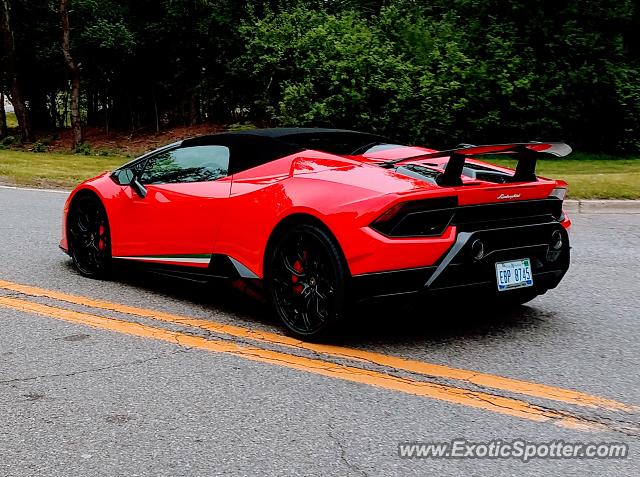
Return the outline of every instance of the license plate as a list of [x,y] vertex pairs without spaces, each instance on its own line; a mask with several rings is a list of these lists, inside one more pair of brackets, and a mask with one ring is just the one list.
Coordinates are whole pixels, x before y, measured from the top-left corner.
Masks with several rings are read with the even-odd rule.
[[532,286],[533,282],[530,259],[523,259],[504,262],[499,262],[495,264],[498,290],[502,291]]

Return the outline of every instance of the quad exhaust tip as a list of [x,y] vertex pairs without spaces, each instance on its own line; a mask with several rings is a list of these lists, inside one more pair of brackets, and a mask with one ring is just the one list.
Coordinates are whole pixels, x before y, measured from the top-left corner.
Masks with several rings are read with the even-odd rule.
[[479,239],[477,239],[472,243],[471,248],[471,253],[474,259],[476,260],[480,260],[484,257],[485,253],[485,248],[483,242]]
[[560,231],[559,230],[555,230],[552,234],[551,241],[551,247],[555,250],[559,250],[562,248],[563,242],[562,235]]

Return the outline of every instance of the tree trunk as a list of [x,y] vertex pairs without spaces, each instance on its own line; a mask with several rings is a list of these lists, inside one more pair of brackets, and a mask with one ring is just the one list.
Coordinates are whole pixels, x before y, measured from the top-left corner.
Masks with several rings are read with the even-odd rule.
[[82,128],[80,110],[80,71],[73,59],[70,50],[70,29],[68,9],[68,0],[60,0],[60,11],[62,23],[62,35],[63,33],[62,47],[64,58],[71,77],[71,124],[73,132],[73,146],[75,150],[82,142]]
[[198,115],[199,109],[198,98],[195,93],[192,93],[190,99],[189,123],[190,126],[195,126],[198,122]]
[[55,91],[50,94],[50,103],[49,107],[51,111],[52,120],[55,128],[58,129],[62,127],[59,113],[58,109],[57,98],[57,92]]
[[63,107],[64,107],[63,111],[61,124],[62,124],[61,128],[63,128],[67,127],[68,112],[69,94],[66,90],[63,94]]
[[8,131],[6,117],[5,104],[5,99],[4,92],[0,92],[0,138],[4,138],[8,135]]
[[105,127],[107,138],[109,135],[109,101],[110,101],[108,92],[108,88],[105,88],[104,101],[103,107],[104,109]]
[[96,122],[96,95],[93,88],[86,90],[85,94],[87,101],[86,100],[87,105],[87,109],[86,122],[85,121],[86,127],[95,126]]
[[46,130],[50,130],[53,124],[51,112],[48,107],[49,103],[46,92],[42,91],[37,87],[30,89],[29,102],[29,108],[31,119],[32,128],[39,131]]
[[155,92],[155,85],[151,85],[152,94],[152,98],[154,106],[155,120],[156,134],[159,134],[160,130],[159,117],[158,109],[157,100]]
[[34,138],[33,132],[31,126],[31,121],[30,114],[25,102],[23,94],[22,84],[17,71],[15,45],[15,39],[11,23],[11,16],[9,0],[0,0],[0,32],[2,36],[4,51],[5,70],[9,78],[11,94],[11,99],[18,122],[22,137],[24,142],[32,142]]

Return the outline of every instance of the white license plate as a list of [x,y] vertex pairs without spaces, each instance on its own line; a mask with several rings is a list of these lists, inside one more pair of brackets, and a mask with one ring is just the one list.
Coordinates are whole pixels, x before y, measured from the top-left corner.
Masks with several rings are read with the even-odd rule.
[[530,259],[523,259],[504,262],[499,262],[495,264],[498,290],[502,291],[531,286],[533,285],[533,280]]

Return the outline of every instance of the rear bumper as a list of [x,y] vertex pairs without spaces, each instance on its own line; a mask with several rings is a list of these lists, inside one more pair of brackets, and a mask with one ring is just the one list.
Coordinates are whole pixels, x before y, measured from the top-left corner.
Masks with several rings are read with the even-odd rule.
[[[533,277],[533,288],[539,294],[557,286],[569,268],[570,254],[569,237],[565,228],[559,221],[539,224],[519,226],[459,233],[454,244],[435,265],[427,267],[366,274],[353,276],[352,291],[357,300],[370,298],[409,294],[444,292],[464,293],[471,291],[493,293],[497,293],[495,262],[531,258]],[[473,258],[472,244],[478,240],[484,245],[485,255],[480,259]],[[555,230],[560,232],[562,239],[562,247],[557,251],[552,248],[552,235]]]

